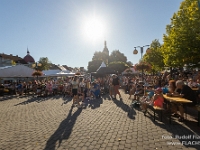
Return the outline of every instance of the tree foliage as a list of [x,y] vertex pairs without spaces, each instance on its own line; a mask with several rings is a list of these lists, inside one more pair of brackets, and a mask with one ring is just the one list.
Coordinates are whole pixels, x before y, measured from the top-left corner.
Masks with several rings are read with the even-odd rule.
[[123,72],[123,71],[129,67],[127,64],[127,63],[120,61],[112,61],[114,62],[110,62],[108,66],[109,67],[115,71],[119,73]]
[[173,66],[177,67],[178,66],[182,66],[189,63],[196,64],[199,62],[200,58],[200,52],[199,54],[200,46],[200,12],[198,6],[198,1],[196,0],[184,0],[181,4],[179,9],[177,13],[174,13],[173,17],[171,18],[171,22],[170,24],[166,26],[166,34],[164,34],[163,39],[164,43],[162,49],[163,53],[164,63],[168,66]]
[[11,65],[14,66],[16,65],[16,62],[12,60],[11,61]]
[[93,60],[88,63],[88,72],[95,72],[100,66],[103,61],[107,66],[120,73],[126,69],[127,67],[132,66],[132,62],[128,61],[127,63],[127,57],[122,53],[118,50],[114,50],[109,57],[107,54],[106,54],[102,52],[95,52],[93,58],[91,59]]
[[50,66],[51,63],[47,57],[41,57],[38,62],[40,64],[37,69],[38,70],[42,71],[43,70],[48,70]]
[[127,62],[127,57],[122,53],[118,50],[113,50],[115,51],[112,51],[111,55],[109,57],[109,63],[112,62],[119,61],[123,62]]
[[148,63],[140,61],[140,63],[135,65],[136,70],[141,71],[141,70],[148,71],[148,73],[151,69],[151,65]]
[[32,76],[42,76],[42,72],[40,71],[36,71],[32,73]]
[[162,69],[164,66],[163,56],[160,42],[156,39],[153,41],[152,42],[150,46],[150,51],[144,55],[143,59],[144,63],[145,61],[146,63],[151,65],[151,69],[155,71],[159,71],[162,70]]
[[100,60],[96,59],[98,60],[93,60],[88,63],[88,72],[96,72],[96,71],[100,66],[102,62],[102,60],[98,59]]

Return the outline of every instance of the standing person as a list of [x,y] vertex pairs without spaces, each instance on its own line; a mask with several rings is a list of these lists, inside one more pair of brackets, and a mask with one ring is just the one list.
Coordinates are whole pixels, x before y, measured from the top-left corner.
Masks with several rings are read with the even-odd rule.
[[80,78],[79,85],[79,93],[82,98],[82,104],[84,104],[85,94],[85,90],[86,86],[85,82],[83,78]]
[[110,76],[108,81],[109,87],[109,94],[112,99],[112,95],[114,94],[113,90],[114,92],[114,87],[112,83],[113,81],[112,75],[111,78]]
[[78,89],[79,85],[78,78],[79,77],[75,76],[71,83],[72,84],[72,88],[73,102],[72,107],[76,105],[74,104],[78,104],[79,109],[80,107],[80,105],[78,97]]
[[121,97],[121,95],[119,91],[120,81],[117,75],[114,74],[113,76],[113,80],[112,84],[114,87],[114,92],[115,90],[114,97],[116,100],[116,96],[118,93],[120,99]]

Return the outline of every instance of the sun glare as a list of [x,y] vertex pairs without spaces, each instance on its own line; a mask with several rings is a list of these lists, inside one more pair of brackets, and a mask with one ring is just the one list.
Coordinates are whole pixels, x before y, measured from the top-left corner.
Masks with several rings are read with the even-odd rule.
[[88,19],[84,20],[83,26],[82,30],[83,28],[83,35],[85,39],[86,37],[86,40],[92,41],[103,40],[103,39],[105,35],[105,27],[104,22],[97,18],[93,17],[89,18],[86,18]]

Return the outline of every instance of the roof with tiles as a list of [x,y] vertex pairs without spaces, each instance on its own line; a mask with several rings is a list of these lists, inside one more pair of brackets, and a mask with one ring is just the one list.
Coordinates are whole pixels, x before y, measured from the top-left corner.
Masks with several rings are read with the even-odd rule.
[[13,61],[22,63],[26,63],[22,58],[17,55],[15,56],[11,55],[13,54],[8,55],[3,53],[0,53],[0,57],[1,57],[5,59],[13,60]]

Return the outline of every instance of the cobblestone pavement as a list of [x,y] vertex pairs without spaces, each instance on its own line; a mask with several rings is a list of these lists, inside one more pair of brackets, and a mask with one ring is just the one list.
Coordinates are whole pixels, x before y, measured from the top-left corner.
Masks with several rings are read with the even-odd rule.
[[[163,122],[159,122],[159,117],[154,123],[151,109],[145,118],[144,114],[140,110],[134,109],[130,109],[130,101],[127,96],[122,90],[122,100],[117,99],[115,100],[105,96],[101,99],[93,100],[89,101],[87,106],[85,109],[71,108],[72,102],[70,99],[59,96],[44,98],[35,98],[31,96],[27,97],[0,97],[0,149],[3,150],[58,150],[99,150],[103,149],[110,150],[124,150],[129,149],[133,150],[168,149],[200,149],[200,134],[197,133],[200,129],[192,119],[185,123],[179,123],[175,121],[170,125],[168,120],[164,119]],[[182,139],[177,136],[184,136],[189,139]]]

